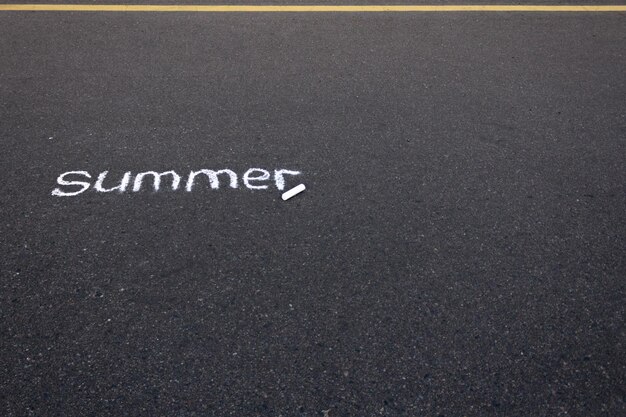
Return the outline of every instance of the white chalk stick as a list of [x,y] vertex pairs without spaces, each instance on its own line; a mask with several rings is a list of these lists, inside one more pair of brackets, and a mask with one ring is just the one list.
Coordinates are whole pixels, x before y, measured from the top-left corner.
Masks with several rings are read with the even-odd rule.
[[306,188],[304,184],[299,184],[299,185],[287,191],[282,194],[282,200],[286,201],[287,200],[291,198],[305,190]]

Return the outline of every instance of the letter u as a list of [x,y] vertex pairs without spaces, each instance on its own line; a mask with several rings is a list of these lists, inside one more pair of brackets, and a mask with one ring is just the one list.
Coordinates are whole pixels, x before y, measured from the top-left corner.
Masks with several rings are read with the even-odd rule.
[[107,192],[118,191],[121,193],[125,191],[130,181],[131,172],[126,172],[122,178],[120,184],[114,187],[110,188],[104,188],[102,185],[109,171],[105,171],[100,173],[94,186],[95,190],[99,192]]

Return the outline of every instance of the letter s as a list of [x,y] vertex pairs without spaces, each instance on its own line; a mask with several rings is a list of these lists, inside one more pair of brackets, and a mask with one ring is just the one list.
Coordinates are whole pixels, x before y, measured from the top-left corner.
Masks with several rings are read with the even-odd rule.
[[52,191],[52,195],[57,196],[74,196],[79,194],[87,190],[90,186],[90,182],[76,181],[66,181],[65,178],[66,175],[82,175],[91,178],[91,175],[86,171],[70,171],[62,174],[57,178],[57,182],[59,185],[70,186],[79,186],[83,187],[80,190],[72,192],[66,192],[62,191],[58,188],[56,188]]

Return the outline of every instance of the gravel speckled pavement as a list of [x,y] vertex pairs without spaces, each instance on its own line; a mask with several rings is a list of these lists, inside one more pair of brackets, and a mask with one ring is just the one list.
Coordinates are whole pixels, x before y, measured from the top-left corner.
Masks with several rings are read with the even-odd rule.
[[[39,416],[619,416],[625,413],[626,143],[626,15],[622,13],[310,13],[228,14],[196,13],[0,12],[0,248],[0,416]],[[126,172],[231,169],[239,175],[252,168],[300,170],[285,186],[306,185],[306,191],[285,202],[276,187],[260,190],[201,187],[173,190],[165,177],[160,191],[97,193],[92,187],[98,174],[109,170],[108,188]],[[91,173],[90,189],[74,197],[51,196],[59,174],[77,170]]]

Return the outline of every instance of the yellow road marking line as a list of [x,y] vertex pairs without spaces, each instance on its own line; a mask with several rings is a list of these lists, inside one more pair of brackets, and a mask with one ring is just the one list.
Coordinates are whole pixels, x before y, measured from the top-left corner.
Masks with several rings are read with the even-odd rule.
[[626,12],[626,5],[305,5],[182,5],[96,5],[74,4],[0,4],[0,11],[77,11],[134,12]]

